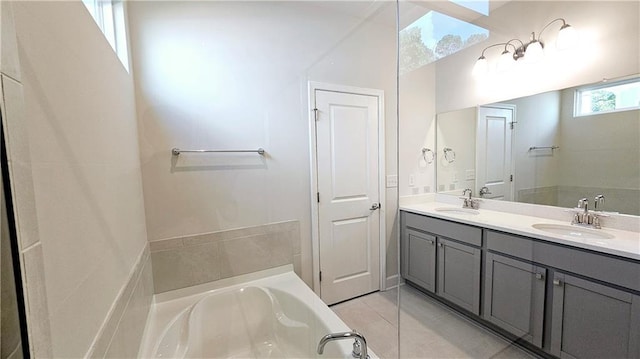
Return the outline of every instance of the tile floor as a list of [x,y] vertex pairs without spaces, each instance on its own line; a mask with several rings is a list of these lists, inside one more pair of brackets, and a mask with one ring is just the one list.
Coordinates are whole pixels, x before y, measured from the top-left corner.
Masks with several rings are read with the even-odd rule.
[[[400,341],[400,355],[404,358],[483,358],[502,359],[506,358],[531,359],[535,357],[512,345],[504,339],[490,332],[412,287],[408,285],[401,286]],[[369,347],[381,358],[398,358],[398,348],[397,333],[398,329],[397,302],[397,290],[391,290],[386,292],[378,292],[335,305],[331,308],[346,324],[362,333],[367,339]]]

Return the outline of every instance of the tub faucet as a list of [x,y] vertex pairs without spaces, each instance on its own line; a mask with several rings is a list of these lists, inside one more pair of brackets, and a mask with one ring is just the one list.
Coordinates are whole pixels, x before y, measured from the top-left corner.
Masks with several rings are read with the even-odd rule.
[[328,342],[336,340],[351,339],[351,338],[355,339],[353,346],[352,356],[355,358],[368,359],[369,357],[367,353],[367,346],[365,337],[353,329],[351,332],[330,333],[324,336],[319,342],[317,349],[317,354],[323,354],[324,347]]

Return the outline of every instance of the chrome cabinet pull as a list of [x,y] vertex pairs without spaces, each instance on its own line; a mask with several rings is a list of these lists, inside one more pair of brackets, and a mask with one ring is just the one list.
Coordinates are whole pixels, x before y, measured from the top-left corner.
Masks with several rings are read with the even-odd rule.
[[562,285],[562,281],[558,279],[554,279],[553,282],[554,285],[556,286],[560,286]]
[[540,273],[536,273],[535,275],[536,279],[541,280],[545,279],[544,278],[544,275]]

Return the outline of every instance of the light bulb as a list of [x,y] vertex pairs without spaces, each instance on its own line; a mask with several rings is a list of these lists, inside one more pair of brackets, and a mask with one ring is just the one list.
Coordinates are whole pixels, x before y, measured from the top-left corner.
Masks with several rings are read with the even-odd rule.
[[504,50],[498,60],[496,68],[497,72],[502,73],[507,72],[512,69],[512,68],[515,63],[513,56],[508,50]]
[[473,68],[472,73],[474,77],[480,77],[486,75],[488,72],[488,64],[486,58],[482,55],[476,62]]
[[542,44],[537,40],[532,40],[527,46],[525,52],[525,59],[529,62],[530,62],[534,63],[539,61],[543,58],[544,54]]
[[569,25],[567,23],[560,28],[556,42],[556,48],[559,50],[564,50],[570,48],[576,41],[576,37],[577,37],[575,29]]

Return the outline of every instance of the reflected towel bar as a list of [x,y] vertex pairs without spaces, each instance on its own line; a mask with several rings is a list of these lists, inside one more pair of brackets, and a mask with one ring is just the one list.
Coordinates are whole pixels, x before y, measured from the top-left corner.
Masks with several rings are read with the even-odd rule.
[[263,156],[265,154],[265,150],[263,148],[259,148],[255,150],[182,150],[178,148],[174,148],[171,150],[172,154],[172,155],[177,156],[184,152],[189,153],[254,153],[252,152],[258,153],[258,154]]
[[529,149],[528,151],[544,149],[550,149],[552,150],[559,149],[559,146],[545,146],[541,147],[533,146],[534,147],[529,147]]

